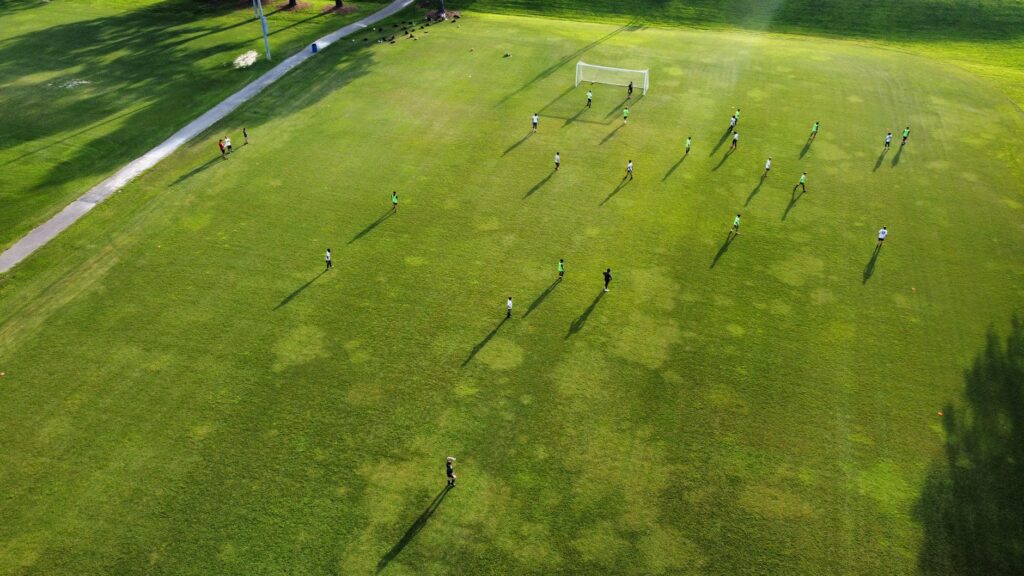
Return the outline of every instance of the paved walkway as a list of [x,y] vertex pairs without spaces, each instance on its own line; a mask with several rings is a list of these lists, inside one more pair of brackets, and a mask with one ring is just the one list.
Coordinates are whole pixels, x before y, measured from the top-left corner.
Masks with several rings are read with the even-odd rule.
[[[178,131],[162,143],[123,167],[117,172],[91,189],[43,224],[35,228],[0,255],[0,273],[6,272],[65,230],[95,207],[142,173],[151,168],[189,141],[207,129],[309,58],[315,55],[308,46],[303,50],[288,58]],[[390,4],[377,12],[321,38],[315,42],[320,50],[341,39],[398,12],[411,4],[415,0],[395,0]]]

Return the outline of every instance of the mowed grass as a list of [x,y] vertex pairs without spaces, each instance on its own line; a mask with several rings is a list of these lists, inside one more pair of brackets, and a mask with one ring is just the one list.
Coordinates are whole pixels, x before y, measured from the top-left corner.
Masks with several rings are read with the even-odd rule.
[[[0,7],[0,221],[0,251],[120,167],[140,155],[272,66],[265,59],[260,25],[245,2],[212,3],[187,0],[11,0]],[[324,12],[333,2],[319,0],[303,2],[301,10],[281,11],[268,1],[266,8],[274,62],[285,59],[311,40],[378,9],[383,3],[370,1],[352,4],[353,12],[342,15]],[[258,64],[244,70],[233,70],[231,62],[249,49],[259,52]]]
[[[1002,329],[1023,298],[1021,115],[1000,93],[960,69],[915,56],[840,42],[736,32],[675,31],[473,14],[393,45],[330,48],[232,117],[226,125],[156,167],[0,281],[0,489],[0,570],[11,573],[344,574],[390,573],[853,574],[971,573],[963,543],[983,542],[1007,574],[1020,565],[1013,532],[950,533],[932,495],[945,493],[947,426],[937,412],[963,403],[964,370],[984,348],[989,325]],[[571,87],[576,60],[652,69],[651,93],[633,99],[628,127],[621,124],[624,89],[596,85],[594,109],[582,110],[585,87]],[[245,125],[253,141],[224,162],[213,154],[216,137]],[[735,106],[742,107],[740,148],[728,156],[723,131]],[[1011,492],[973,494],[983,509],[1020,509]],[[884,133],[912,125],[909,146],[881,154]],[[446,455],[458,456],[459,487],[442,493]],[[742,236],[725,246],[726,233],[736,212],[744,214]],[[874,259],[875,232],[885,224],[891,237]],[[802,171],[809,173],[807,194],[790,192]],[[620,186],[628,159],[636,163],[636,180]],[[335,270],[321,274],[327,246],[334,248]],[[566,280],[554,285],[557,258],[567,261]],[[601,293],[601,270],[615,273],[610,293]],[[515,316],[502,322],[507,295],[515,297]],[[392,189],[400,193],[400,212],[388,216]],[[771,154],[773,173],[759,186],[763,162]],[[541,113],[540,132],[528,133],[532,112]],[[813,121],[823,122],[818,138],[805,144]],[[562,170],[551,175],[554,152],[562,154]],[[687,134],[695,148],[682,159]]]

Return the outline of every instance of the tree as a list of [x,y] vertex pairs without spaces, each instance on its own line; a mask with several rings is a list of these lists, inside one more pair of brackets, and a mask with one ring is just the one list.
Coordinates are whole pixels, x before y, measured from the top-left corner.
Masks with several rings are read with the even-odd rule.
[[338,8],[342,8],[343,6],[343,0],[335,0],[335,7]]

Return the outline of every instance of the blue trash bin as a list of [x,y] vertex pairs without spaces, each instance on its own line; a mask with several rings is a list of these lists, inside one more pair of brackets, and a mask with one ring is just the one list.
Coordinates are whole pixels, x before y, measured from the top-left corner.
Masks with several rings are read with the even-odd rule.
[[318,51],[318,47],[316,43],[313,43],[311,46],[311,52],[313,53],[317,53]]

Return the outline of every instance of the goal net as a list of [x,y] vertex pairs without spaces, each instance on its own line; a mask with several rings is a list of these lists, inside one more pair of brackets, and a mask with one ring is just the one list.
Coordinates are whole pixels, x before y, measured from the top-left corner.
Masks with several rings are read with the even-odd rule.
[[576,75],[575,86],[579,86],[580,82],[588,82],[624,86],[628,86],[631,81],[635,88],[640,89],[645,95],[649,87],[649,70],[635,70],[594,65],[579,61],[576,66]]

